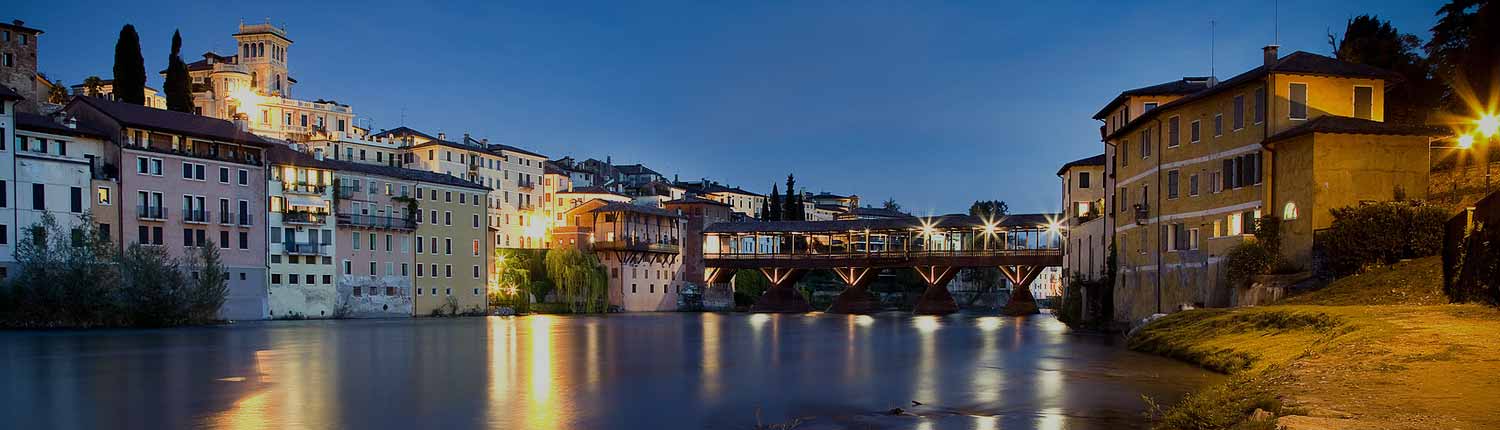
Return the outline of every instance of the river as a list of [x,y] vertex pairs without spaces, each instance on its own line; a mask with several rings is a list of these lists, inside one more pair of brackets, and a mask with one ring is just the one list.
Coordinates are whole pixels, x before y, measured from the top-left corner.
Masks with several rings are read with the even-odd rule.
[[796,424],[796,429],[1025,429],[1109,429],[1142,427],[1143,394],[1168,402],[1219,377],[1178,362],[1125,350],[1109,337],[1074,333],[1048,315],[1023,318],[964,315],[917,317],[895,312],[870,316],[663,313],[596,316],[547,316],[431,319],[280,321],[160,330],[0,331],[1,420],[6,428],[292,428],[751,429],[757,424]]

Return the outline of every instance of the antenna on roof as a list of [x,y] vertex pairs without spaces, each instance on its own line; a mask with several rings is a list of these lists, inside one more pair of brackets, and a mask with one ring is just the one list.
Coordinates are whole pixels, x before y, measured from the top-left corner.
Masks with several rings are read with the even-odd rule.
[[1210,20],[1211,30],[1210,62],[1210,80],[1216,80],[1215,63],[1216,37],[1216,20]]
[[1273,44],[1279,45],[1279,0],[1273,0]]

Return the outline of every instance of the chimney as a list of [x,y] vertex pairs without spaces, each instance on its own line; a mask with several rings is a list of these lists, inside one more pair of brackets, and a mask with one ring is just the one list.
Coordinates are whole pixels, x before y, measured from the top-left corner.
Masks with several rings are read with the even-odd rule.
[[442,132],[439,132],[438,135],[438,140],[446,140],[446,134]]
[[463,143],[466,143],[472,139],[470,139],[470,135],[469,133],[465,133],[463,134],[464,140],[463,138]]
[[248,115],[243,113],[236,113],[233,118],[233,122],[236,128],[240,131],[245,132],[249,132],[249,126]]
[[1263,48],[1263,57],[1264,65],[1268,67],[1275,63],[1279,59],[1278,52],[1279,45],[1271,44],[1273,45],[1268,45]]
[[65,125],[70,129],[77,129],[77,121],[76,117],[69,115],[65,121]]
[[483,138],[481,139],[480,140],[481,144],[488,146],[489,142],[488,143],[488,138]]

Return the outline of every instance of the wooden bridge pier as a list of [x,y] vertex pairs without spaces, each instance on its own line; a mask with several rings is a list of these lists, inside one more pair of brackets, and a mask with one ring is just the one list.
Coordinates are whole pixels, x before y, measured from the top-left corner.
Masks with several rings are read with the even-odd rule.
[[812,311],[811,306],[801,293],[795,290],[794,283],[807,273],[807,269],[793,268],[760,268],[761,271],[772,284],[750,309],[751,312],[770,313],[803,313]]
[[834,267],[834,271],[847,286],[834,300],[826,312],[841,314],[865,314],[877,312],[879,308],[879,301],[873,294],[869,292],[868,287],[877,277],[879,270],[866,267]]

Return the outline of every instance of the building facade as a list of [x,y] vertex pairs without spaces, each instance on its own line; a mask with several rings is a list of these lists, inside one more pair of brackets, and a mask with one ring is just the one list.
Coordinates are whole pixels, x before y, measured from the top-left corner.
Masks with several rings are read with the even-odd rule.
[[611,307],[628,312],[676,310],[679,296],[686,281],[682,257],[681,236],[684,230],[684,218],[674,211],[622,202],[610,202],[595,199],[573,208],[566,214],[571,222],[568,227],[560,228],[554,239],[559,247],[575,246],[595,253],[607,272],[608,301]]
[[1057,173],[1061,183],[1062,197],[1063,230],[1064,234],[1063,249],[1062,281],[1065,285],[1074,275],[1083,279],[1098,279],[1104,276],[1110,236],[1105,221],[1105,186],[1104,182],[1105,154],[1067,162]]
[[485,200],[491,189],[448,176],[426,172],[418,172],[415,203],[420,214],[417,218],[415,263],[418,269],[414,284],[417,290],[413,308],[417,315],[427,315],[435,312],[481,312],[486,308],[490,257],[486,241],[489,232],[483,221],[487,213]]
[[335,178],[333,190],[336,215],[336,232],[334,241],[336,252],[338,298],[351,317],[411,316],[415,313],[415,288],[413,266],[415,262],[414,235],[417,228],[414,203],[417,185],[402,168],[324,159],[324,164],[334,172]]
[[0,86],[9,88],[16,96],[10,109],[28,113],[39,113],[39,104],[46,100],[46,94],[38,84],[37,72],[39,36],[44,32],[38,29],[26,27],[24,21],[14,20],[8,23],[0,22]]
[[1259,218],[1272,214],[1281,218],[1282,255],[1315,268],[1315,231],[1329,226],[1328,210],[1365,201],[1390,201],[1398,196],[1425,197],[1429,130],[1383,123],[1384,95],[1388,85],[1400,78],[1387,71],[1303,52],[1280,57],[1273,45],[1265,49],[1263,65],[1221,82],[1209,80],[1207,88],[1150,102],[1127,96],[1128,104],[1112,102],[1101,115],[1101,130],[1112,157],[1109,167],[1113,240],[1118,251],[1119,265],[1114,296],[1116,321],[1127,321],[1190,306],[1228,306],[1235,297],[1225,278],[1224,258],[1231,248],[1252,239]]
[[334,171],[313,156],[282,145],[275,145],[267,150],[267,186],[269,209],[266,220],[269,227],[268,262],[269,275],[268,290],[269,314],[272,318],[310,317],[315,318],[341,316],[337,269],[334,258],[337,251],[336,220],[333,214],[334,190]]
[[6,108],[7,115],[0,115],[0,128],[10,135],[0,146],[5,173],[0,176],[0,231],[0,273],[0,280],[16,265],[15,248],[19,240],[24,240],[26,228],[43,222],[43,216],[49,214],[63,231],[77,230],[93,211],[92,181],[97,161],[101,161],[104,135],[84,127],[80,129],[76,121],[63,115],[45,116]]

